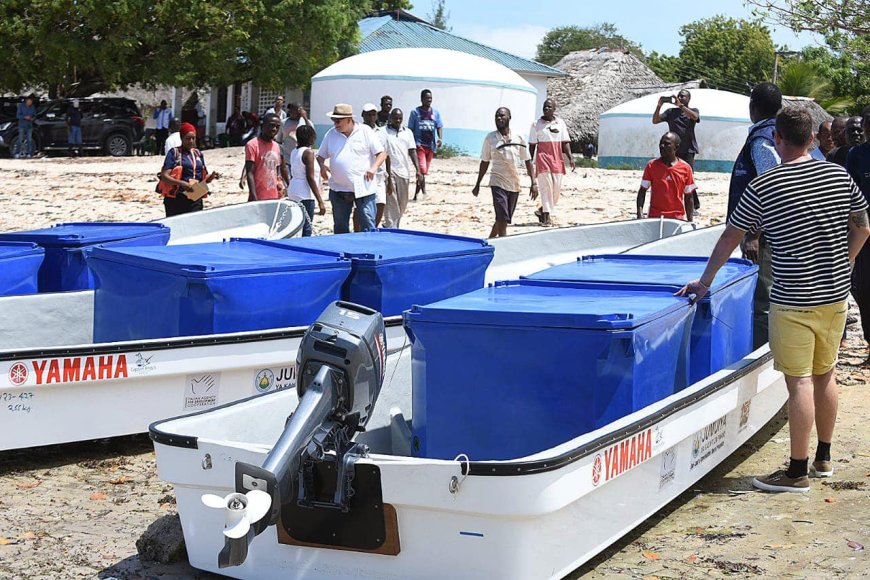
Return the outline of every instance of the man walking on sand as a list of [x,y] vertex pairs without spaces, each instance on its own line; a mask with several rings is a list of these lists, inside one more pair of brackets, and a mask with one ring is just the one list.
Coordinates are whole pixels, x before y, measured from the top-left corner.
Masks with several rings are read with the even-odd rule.
[[[679,136],[680,140],[680,145],[676,156],[688,163],[694,172],[694,159],[699,150],[695,133],[695,127],[700,121],[699,109],[688,106],[692,96],[688,90],[684,89],[679,91],[677,95],[668,97],[660,97],[652,119],[653,124],[664,122],[668,123],[669,131]],[[696,191],[693,195],[694,210],[700,209],[700,202]],[[661,106],[667,103],[675,106],[660,113]]]
[[418,163],[420,170],[420,178],[415,189],[414,200],[416,201],[420,193],[426,196],[426,187],[425,178],[428,174],[431,162],[438,148],[442,147],[442,135],[443,123],[439,111],[432,106],[433,99],[431,90],[425,88],[421,93],[421,105],[412,110],[409,117],[408,127],[414,134],[417,147]]
[[651,202],[648,217],[653,218],[660,217],[693,221],[693,209],[692,196],[697,189],[694,183],[692,168],[689,164],[677,156],[680,142],[679,136],[669,131],[662,136],[659,143],[660,157],[649,162],[645,168],[636,201],[637,219],[642,219],[646,191],[651,188]]
[[[765,82],[755,86],[750,94],[749,108],[750,118],[753,123],[743,147],[735,162],[730,179],[727,216],[730,217],[751,180],[778,165],[780,160],[774,141],[775,118],[782,105],[782,95],[780,90],[775,84]],[[768,332],[769,294],[772,282],[771,257],[769,246],[760,229],[750,233],[742,239],[741,246],[744,257],[759,265],[758,279],[753,300],[754,319],[753,324],[753,338],[754,348],[758,348],[768,341]]]
[[547,99],[543,104],[543,115],[531,127],[529,139],[530,154],[535,160],[539,196],[541,207],[534,213],[542,225],[550,225],[550,214],[559,200],[563,176],[566,172],[564,159],[566,155],[573,172],[575,165],[570,147],[570,139],[567,126],[563,120],[555,116],[556,105],[552,99]]
[[416,152],[416,146],[412,131],[402,126],[403,116],[403,110],[396,108],[390,112],[389,122],[386,127],[388,156],[390,160],[390,173],[388,177],[392,182],[393,195],[388,195],[385,213],[385,228],[399,228],[401,219],[406,209],[409,198],[409,187],[412,167],[417,180],[420,174]]
[[491,229],[490,238],[507,236],[507,225],[511,223],[518,199],[521,186],[518,168],[523,163],[531,181],[530,196],[534,201],[538,195],[534,169],[526,141],[521,135],[512,133],[510,129],[511,112],[507,107],[500,107],[495,113],[496,130],[486,136],[482,147],[481,158],[477,180],[472,192],[474,196],[478,196],[482,179],[492,163],[492,170],[489,183],[492,192],[495,215],[495,222]]
[[385,162],[379,168],[375,178],[377,183],[376,202],[376,210],[375,227],[379,227],[381,221],[383,217],[388,197],[393,195],[392,182],[389,178],[389,174],[391,170],[391,160],[387,146],[387,136],[385,128],[377,125],[378,108],[372,103],[366,103],[362,109],[362,116],[364,124],[373,130],[378,139],[380,140],[386,154]]
[[[830,452],[837,412],[838,396],[834,372],[838,356],[838,346],[848,307],[850,267],[870,234],[866,200],[843,168],[813,159],[809,151],[812,141],[813,120],[806,111],[792,107],[781,110],[775,120],[775,142],[782,164],[751,180],[733,211],[701,277],[686,284],[677,294],[699,300],[707,293],[717,273],[746,234],[763,228],[772,251],[773,281],[770,297],[770,347],[776,369],[784,373],[789,395],[790,460],[788,469],[754,478],[752,484],[762,490],[776,492],[805,492],[810,490],[808,475],[831,478],[833,471]],[[813,465],[808,467],[810,436],[814,420],[819,437]]]
[[284,184],[290,181],[285,163],[284,165],[280,146],[274,140],[281,128],[281,123],[277,114],[269,113],[264,116],[259,136],[245,144],[245,167],[246,177],[249,193],[248,201],[274,200],[282,197],[285,189]]
[[[340,103],[335,105],[334,110],[328,114],[334,125],[325,135],[317,155],[317,160],[320,165],[322,179],[329,179],[329,198],[332,206],[334,223],[334,234],[348,233],[351,211],[356,207],[362,231],[374,229],[376,213],[376,186],[375,177],[381,164],[385,161],[386,153],[380,140],[368,126],[354,121],[352,105]],[[325,166],[326,160],[330,161],[328,172]]]
[[31,158],[34,152],[33,133],[33,120],[36,114],[33,95],[25,97],[23,102],[18,103],[16,116],[18,121],[18,129],[19,129],[16,158]]

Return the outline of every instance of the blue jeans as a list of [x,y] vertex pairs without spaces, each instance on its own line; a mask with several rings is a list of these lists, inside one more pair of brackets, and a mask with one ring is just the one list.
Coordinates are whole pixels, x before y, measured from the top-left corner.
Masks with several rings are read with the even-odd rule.
[[33,130],[32,126],[28,128],[19,128],[19,134],[17,148],[17,156],[24,157],[31,157],[33,153],[33,138],[32,136]]
[[69,128],[68,144],[71,146],[77,145],[82,146],[82,132],[80,126],[72,126],[72,124]]
[[334,234],[350,233],[349,223],[352,210],[356,206],[361,228],[365,231],[375,228],[375,220],[377,208],[376,193],[355,200],[353,192],[330,191],[329,196],[333,211],[334,227]]
[[309,200],[301,200],[300,202],[303,206],[307,215],[307,219],[303,222],[302,231],[302,237],[308,237],[312,236],[313,224],[315,213],[315,208],[316,200],[311,199]]

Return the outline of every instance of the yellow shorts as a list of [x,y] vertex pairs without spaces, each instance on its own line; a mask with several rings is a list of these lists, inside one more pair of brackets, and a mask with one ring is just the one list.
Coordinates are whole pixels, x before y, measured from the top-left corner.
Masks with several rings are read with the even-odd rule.
[[833,369],[838,359],[839,345],[845,325],[848,302],[843,301],[837,303],[812,307],[799,307],[770,304],[769,319],[769,345],[774,358],[774,368],[788,375],[796,377],[806,377],[812,375],[822,375]]

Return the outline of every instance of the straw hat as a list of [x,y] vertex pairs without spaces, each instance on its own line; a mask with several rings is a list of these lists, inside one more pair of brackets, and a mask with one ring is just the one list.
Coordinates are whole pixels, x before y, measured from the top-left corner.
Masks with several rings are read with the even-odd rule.
[[353,114],[352,105],[344,103],[340,103],[335,105],[333,112],[327,114],[328,117],[332,119],[343,118],[352,118]]

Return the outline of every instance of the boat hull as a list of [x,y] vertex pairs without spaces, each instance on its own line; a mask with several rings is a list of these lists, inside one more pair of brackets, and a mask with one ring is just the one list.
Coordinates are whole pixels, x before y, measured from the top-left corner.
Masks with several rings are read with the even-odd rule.
[[[261,416],[258,408],[292,409],[296,397],[284,392],[257,397],[196,418],[182,418],[152,425],[160,478],[174,484],[190,562],[194,567],[240,578],[343,578],[358,577],[397,578],[559,578],[577,568],[679,495],[724,460],[779,412],[787,397],[783,376],[774,369],[766,346],[733,366],[671,397],[590,434],[523,460],[472,463],[431,460],[373,453],[367,461],[379,468],[384,503],[396,508],[400,551],[394,556],[278,544],[275,526],[254,539],[244,565],[219,570],[216,556],[223,546],[223,514],[205,507],[199,498],[206,493],[225,495],[233,490],[233,467],[238,460],[260,465],[270,447],[240,434],[236,441],[209,438],[202,419],[230,424],[245,414]],[[455,477],[459,491],[450,491]]]
[[[158,418],[199,411],[258,394],[286,388],[295,389],[295,360],[300,341],[307,327],[278,330],[139,342],[127,342],[26,352],[0,358],[0,451],[21,448],[147,432],[149,424]],[[387,340],[401,345],[405,336],[398,316],[389,320]]]

